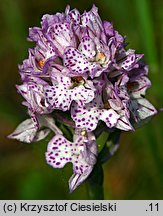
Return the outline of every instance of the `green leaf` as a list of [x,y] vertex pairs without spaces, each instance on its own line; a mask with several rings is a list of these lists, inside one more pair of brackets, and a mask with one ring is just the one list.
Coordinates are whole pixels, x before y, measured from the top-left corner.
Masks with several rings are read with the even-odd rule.
[[103,131],[98,137],[96,141],[98,148],[99,153],[103,148],[105,144],[108,139],[109,135],[109,133],[105,131]]
[[110,134],[104,145],[102,150],[101,151],[98,156],[98,161],[101,163],[103,163],[110,159],[110,157],[112,157],[117,150],[119,146],[119,142],[121,131],[117,129],[114,132],[110,133]]

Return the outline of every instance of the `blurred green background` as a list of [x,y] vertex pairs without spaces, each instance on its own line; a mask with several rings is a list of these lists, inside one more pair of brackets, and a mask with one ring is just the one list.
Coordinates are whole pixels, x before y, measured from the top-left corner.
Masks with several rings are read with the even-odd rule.
[[[31,144],[24,144],[14,140],[7,139],[6,136],[13,131],[19,122],[27,118],[26,109],[21,104],[22,100],[21,96],[17,94],[15,84],[20,84],[20,78],[18,72],[17,64],[27,57],[27,49],[33,45],[26,41],[28,34],[28,28],[34,26],[39,26],[42,15],[46,13],[53,14],[59,11],[64,11],[66,5],[70,4],[72,8],[76,7],[81,11],[90,9],[94,2],[99,9],[99,12],[102,18],[113,22],[115,28],[123,35],[127,35],[128,48],[136,49],[137,53],[145,53],[144,61],[149,64],[149,76],[153,83],[152,88],[148,90],[147,97],[157,108],[163,107],[163,5],[163,0],[112,0],[88,1],[74,0],[70,1],[58,0],[30,0],[26,1],[22,0],[0,0],[0,64],[1,68],[0,81],[0,186],[0,199],[87,199],[87,189],[86,184],[81,185],[74,193],[70,194],[68,190],[68,180],[72,171],[70,165],[61,170],[54,169],[46,164],[44,155],[48,141]],[[163,199],[163,113],[160,113],[147,125],[133,133],[123,133],[119,150],[111,160],[104,165],[104,173],[105,171],[104,183],[105,199]]]

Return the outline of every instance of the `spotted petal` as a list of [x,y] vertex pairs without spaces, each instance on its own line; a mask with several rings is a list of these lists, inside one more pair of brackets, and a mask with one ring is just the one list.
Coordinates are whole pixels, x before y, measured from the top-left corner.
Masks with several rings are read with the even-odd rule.
[[120,67],[127,71],[129,71],[134,68],[138,68],[140,66],[136,63],[143,57],[143,54],[135,54],[135,50],[130,49],[126,52],[126,56],[127,56],[125,60],[121,63],[119,65]]
[[43,32],[47,32],[48,28],[52,26],[57,23],[61,23],[64,22],[65,18],[65,14],[63,13],[58,13],[56,14],[51,15],[47,14],[43,15],[42,19],[41,24],[43,31]]
[[71,116],[72,118],[75,122],[77,128],[82,128],[88,131],[92,131],[95,130],[99,121],[100,120],[104,121],[109,128],[111,128],[115,126],[119,117],[119,115],[112,109],[108,109],[108,110],[103,108],[104,106],[101,97],[100,93],[97,95],[96,93],[94,100],[84,106],[78,105],[80,104],[73,103],[71,111]]
[[84,27],[88,26],[99,39],[100,37],[101,32],[103,29],[102,22],[100,17],[98,13],[98,9],[94,4],[92,8],[89,12],[84,12],[82,16],[81,17],[82,24]]
[[85,88],[83,85],[80,85],[73,88],[70,88],[73,84],[70,79],[69,77],[63,77],[61,76],[62,81],[58,82],[59,83],[51,87],[45,87],[46,102],[50,105],[51,108],[55,109],[59,109],[65,111],[70,109],[70,104],[71,106],[72,101],[76,101],[81,104],[85,103],[89,103],[94,97],[94,90]]
[[[46,85],[48,84],[40,79],[35,79],[35,81],[33,82],[23,83],[22,85],[18,86],[16,86],[20,94],[25,98],[26,102],[24,103],[23,104],[27,106],[33,113],[38,113],[40,114],[47,113],[51,112],[46,108],[48,108],[48,104],[46,104],[44,90],[44,85]],[[38,83],[35,82],[37,81]]]
[[94,42],[90,37],[86,36],[84,37],[83,37],[79,46],[78,49],[80,51],[88,58],[91,60],[93,59],[94,56],[95,58],[96,52],[96,47]]
[[145,95],[146,91],[151,85],[151,83],[149,79],[145,76],[140,76],[139,78],[135,79],[132,80],[134,81],[129,82],[128,86],[128,90],[129,90],[132,97],[136,98],[140,98],[140,97]]
[[49,28],[47,32],[47,37],[50,42],[56,47],[61,57],[63,55],[66,48],[67,47],[72,46],[76,47],[76,39],[72,29],[70,25],[70,23],[66,22],[62,22],[64,23],[57,23],[50,27]]
[[[56,55],[56,54],[55,50],[56,51],[55,47],[51,45],[51,44],[47,39],[44,34],[42,29],[35,27],[34,28],[30,28],[29,31],[29,36],[28,40],[33,41],[35,41],[37,44],[36,48],[34,49],[36,54],[35,58],[36,57],[37,59],[37,55],[43,60],[44,58],[44,61],[49,58],[55,55]],[[40,60],[39,58],[38,60]]]
[[64,59],[63,57],[64,62],[64,66],[68,67],[68,68],[74,72],[74,74],[78,74],[77,75],[86,73],[91,72],[93,72],[96,66],[96,64],[94,63],[90,63],[87,59],[85,55],[83,54],[78,50],[72,47],[68,48],[67,48],[65,53],[64,54]]
[[91,140],[88,133],[87,136],[83,136],[80,134],[74,136],[74,142],[71,142],[67,140],[64,136],[58,135],[54,136],[52,139],[48,144],[48,146],[46,154],[46,159],[48,164],[54,168],[60,168],[64,167],[66,163],[71,162],[73,165],[73,171],[74,173],[69,182],[70,190],[71,191],[72,191],[79,185],[84,181],[91,172],[96,161],[97,150],[97,146],[95,141],[95,137],[91,135]]
[[67,11],[67,15],[68,19],[70,19],[71,22],[72,20],[74,27],[78,26],[80,23],[80,12],[76,9],[74,9],[70,11]]

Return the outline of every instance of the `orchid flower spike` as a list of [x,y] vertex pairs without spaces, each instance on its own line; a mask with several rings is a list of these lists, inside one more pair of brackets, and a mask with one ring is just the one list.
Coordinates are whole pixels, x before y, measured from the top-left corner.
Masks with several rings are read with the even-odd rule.
[[[46,14],[42,17],[41,26],[30,28],[28,40],[36,43],[35,47],[29,49],[28,56],[19,67],[22,84],[17,85],[17,89],[24,99],[23,103],[26,107],[30,118],[22,122],[8,137],[12,139],[16,139],[22,142],[30,143],[43,139],[52,131],[54,134],[53,138],[49,141],[46,154],[46,160],[49,165],[54,168],[60,168],[64,167],[66,163],[72,163],[73,167],[73,174],[69,181],[69,188],[72,193],[91,173],[94,166],[97,162],[99,152],[97,148],[95,132],[104,128],[108,133],[116,130],[127,131],[134,131],[137,127],[141,126],[158,112],[155,108],[145,97],[146,91],[151,85],[148,75],[148,66],[142,62],[143,54],[137,54],[135,50],[126,48],[125,38],[116,31],[111,22],[101,20],[97,7],[93,5],[92,9],[81,14],[77,9],[71,9],[68,5],[64,13],[57,13],[52,15]],[[63,123],[68,127],[73,127],[74,134],[69,134],[74,137],[72,142],[66,138],[63,129]]]

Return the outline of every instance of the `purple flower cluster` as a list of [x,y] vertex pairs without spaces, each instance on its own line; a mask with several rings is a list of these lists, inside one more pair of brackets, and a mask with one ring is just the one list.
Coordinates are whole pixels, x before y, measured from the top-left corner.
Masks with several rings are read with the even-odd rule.
[[[70,161],[73,165],[73,174],[69,181],[69,187],[71,192],[86,179],[90,174],[97,159],[98,152],[97,148],[96,139],[93,131],[98,128],[100,124],[105,124],[106,127],[113,130],[115,128],[126,131],[133,130],[137,126],[141,125],[157,112],[153,106],[145,97],[146,90],[151,84],[148,78],[148,66],[141,62],[142,54],[136,54],[134,50],[130,49],[126,50],[125,38],[120,35],[113,27],[111,23],[107,21],[102,21],[95,6],[89,11],[82,14],[76,9],[71,10],[68,5],[64,13],[57,13],[54,15],[43,15],[40,27],[29,28],[29,40],[37,44],[33,49],[29,49],[29,57],[23,61],[23,64],[19,66],[19,70],[22,82],[22,85],[17,86],[18,91],[25,99],[23,103],[28,109],[28,112],[31,118],[26,120],[18,126],[14,132],[9,137],[28,143],[40,140],[46,137],[52,129],[55,135],[48,144],[46,155],[46,159],[48,164],[55,168],[61,168]],[[56,126],[57,118],[53,118],[58,112],[64,121],[68,112],[74,127],[74,133],[73,142],[71,142],[64,137],[62,130]]]

